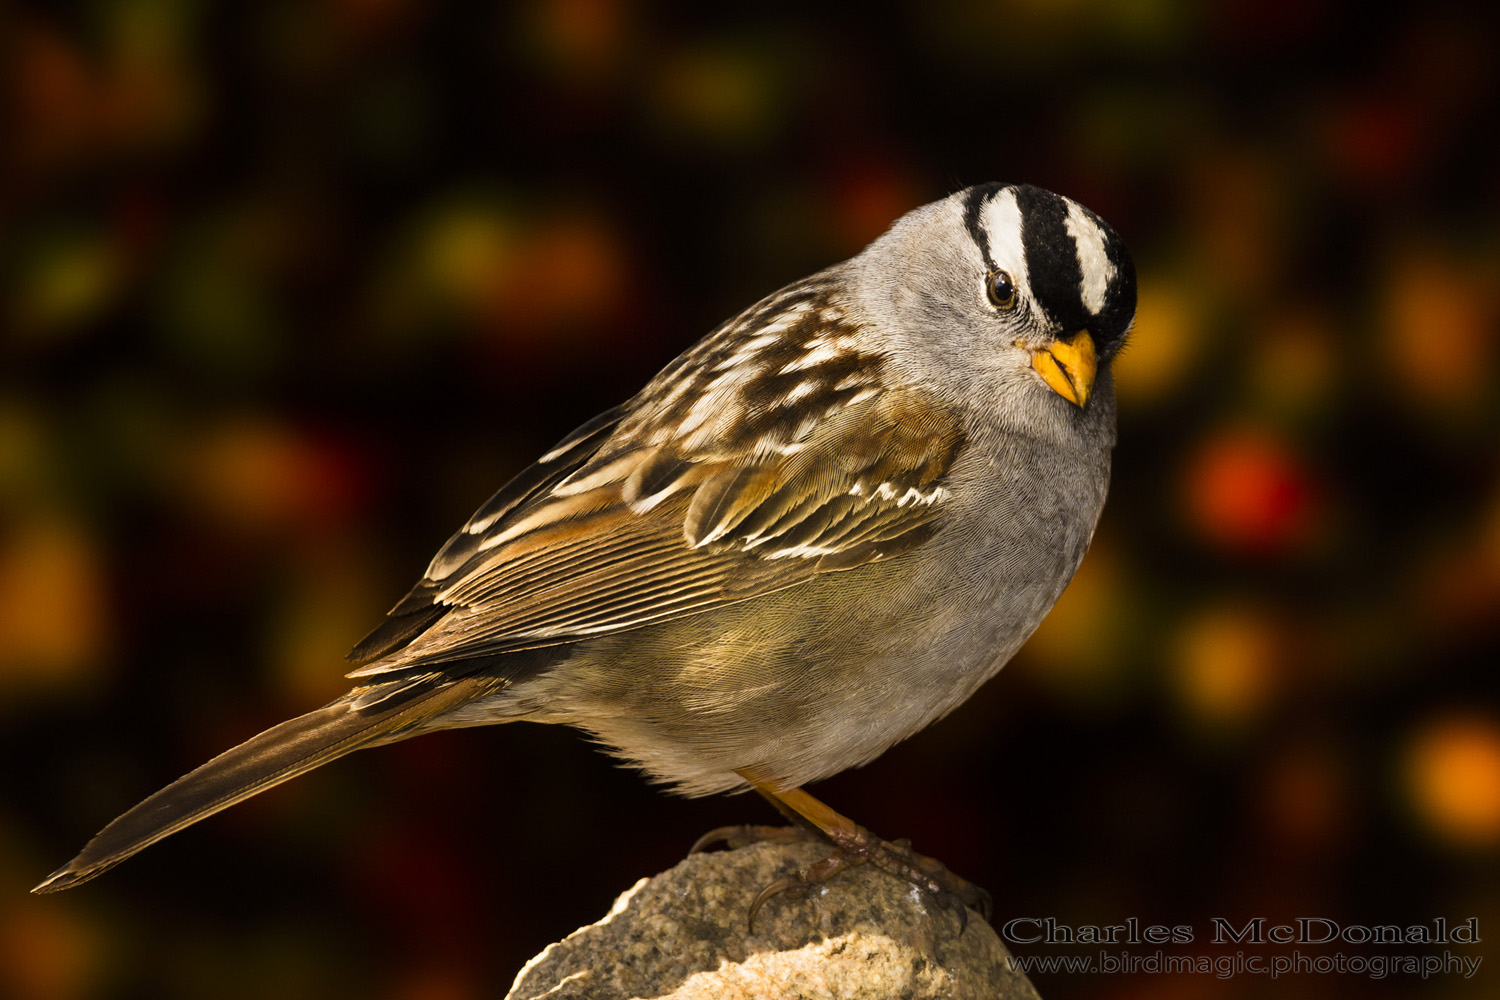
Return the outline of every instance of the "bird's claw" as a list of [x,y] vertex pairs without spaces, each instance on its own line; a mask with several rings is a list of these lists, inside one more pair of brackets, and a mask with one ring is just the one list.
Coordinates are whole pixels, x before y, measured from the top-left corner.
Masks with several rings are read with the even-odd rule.
[[960,920],[961,929],[967,925],[967,910],[974,909],[987,922],[993,913],[992,897],[986,890],[955,874],[937,859],[920,854],[911,849],[909,840],[903,839],[893,841],[876,841],[869,861],[885,871],[912,883],[943,906],[955,910]]
[[731,825],[710,830],[698,838],[690,849],[689,854],[701,853],[720,843],[732,850],[763,842],[790,843],[810,839],[815,833],[799,826]]
[[756,915],[760,909],[770,898],[783,892],[792,892],[795,896],[806,892],[808,885],[800,876],[780,879],[765,886],[757,895],[750,905],[747,916],[747,930],[749,934],[754,934],[754,922]]

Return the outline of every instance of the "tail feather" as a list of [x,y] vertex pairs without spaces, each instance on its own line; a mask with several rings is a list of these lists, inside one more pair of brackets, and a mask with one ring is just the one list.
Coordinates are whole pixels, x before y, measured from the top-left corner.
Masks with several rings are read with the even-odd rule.
[[31,890],[36,893],[56,892],[87,881],[163,838],[262,791],[360,748],[401,740],[425,730],[423,723],[497,686],[496,680],[470,677],[423,688],[403,681],[393,682],[391,693],[370,709],[358,707],[368,703],[369,689],[359,689],[335,702],[271,728],[211,760],[152,795],[107,825],[74,859]]

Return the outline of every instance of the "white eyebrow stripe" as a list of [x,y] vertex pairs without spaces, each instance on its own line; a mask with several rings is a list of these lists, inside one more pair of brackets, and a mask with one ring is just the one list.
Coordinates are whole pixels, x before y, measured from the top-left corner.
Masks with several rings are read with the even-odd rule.
[[1008,272],[1018,287],[1024,289],[1029,287],[1025,252],[1022,237],[1022,215],[1014,190],[1007,188],[990,197],[981,210],[980,221],[986,235],[991,258],[996,266]]
[[1115,268],[1108,256],[1105,236],[1099,225],[1086,215],[1080,205],[1068,199],[1068,213],[1065,225],[1074,242],[1082,279],[1080,291],[1082,302],[1091,314],[1097,315],[1103,309],[1108,288],[1115,275]]

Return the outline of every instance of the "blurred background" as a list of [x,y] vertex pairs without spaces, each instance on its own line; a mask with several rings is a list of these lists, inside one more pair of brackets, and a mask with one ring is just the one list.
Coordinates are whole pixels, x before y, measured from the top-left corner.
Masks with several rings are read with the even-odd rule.
[[[1484,944],[1449,949],[1488,962],[1477,977],[1036,975],[1045,997],[1494,996],[1500,914],[1500,343],[1500,91],[1488,5],[1154,0],[928,0],[831,10],[562,0],[480,6],[391,0],[6,4],[0,27],[0,753],[0,994],[13,998],[346,996],[438,1000],[500,995],[525,958],[606,909],[636,878],[671,866],[706,828],[771,817],[756,798],[665,798],[568,730],[520,725],[437,735],[346,759],[178,835],[83,889],[44,899],[25,894],[113,815],[221,749],[344,691],[342,655],[416,579],[432,551],[505,479],[579,422],[622,399],[717,322],[784,283],[854,253],[904,211],[974,182],[1023,179],[1072,195],[1110,219],[1137,255],[1141,293],[1136,335],[1117,366],[1121,432],[1112,495],[1092,553],[1056,611],[1016,661],[951,718],[816,793],[885,836],[905,836],[995,893],[998,923],[1015,917],[1193,926],[1192,955],[1243,950],[1211,943],[1211,920],[1319,916],[1358,925],[1478,919]],[[1442,946],[1344,947],[1349,954],[1440,954]],[[1094,953],[1037,943],[1021,954]]]

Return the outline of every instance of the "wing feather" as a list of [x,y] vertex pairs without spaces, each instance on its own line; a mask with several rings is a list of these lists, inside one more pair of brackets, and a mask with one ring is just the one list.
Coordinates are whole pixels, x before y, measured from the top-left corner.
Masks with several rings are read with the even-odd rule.
[[466,562],[491,534],[494,527],[528,500],[547,493],[591,458],[625,415],[625,408],[621,406],[604,412],[574,430],[536,463],[521,472],[495,493],[435,555],[424,575],[425,579],[443,579]]
[[[675,364],[632,401],[587,423],[495,495],[434,558],[423,579],[351,656],[365,665],[349,676],[423,671],[432,665],[564,642],[696,613],[800,584],[815,576],[897,556],[920,544],[940,528],[948,497],[943,481],[964,443],[963,427],[933,397],[910,385],[892,385],[882,356],[848,351],[851,328],[841,327],[810,297],[785,296],[776,338],[753,332],[768,324],[764,303],[747,329],[730,324],[694,350],[694,365]],[[713,381],[718,406],[711,418],[695,410],[704,388],[680,385],[695,372]],[[843,338],[838,353],[827,346],[834,336]]]

